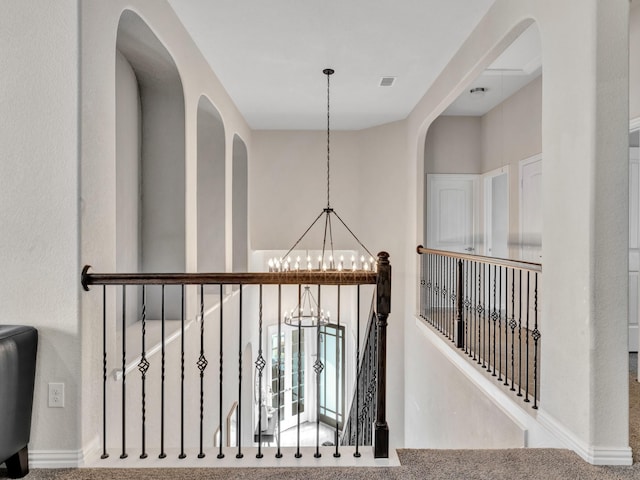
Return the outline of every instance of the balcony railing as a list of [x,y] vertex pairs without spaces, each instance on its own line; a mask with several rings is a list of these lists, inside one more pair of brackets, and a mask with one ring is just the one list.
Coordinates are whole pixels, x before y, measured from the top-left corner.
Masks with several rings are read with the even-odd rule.
[[[243,458],[245,443],[257,444],[257,458],[264,457],[262,443],[274,441],[275,447],[267,447],[278,458],[282,457],[280,428],[282,397],[275,393],[274,411],[269,413],[271,423],[264,422],[265,410],[259,406],[256,415],[257,425],[242,426],[242,418],[248,419],[246,401],[247,378],[255,371],[252,395],[261,406],[265,389],[264,367],[275,367],[278,373],[282,367],[285,355],[278,340],[275,350],[264,352],[263,345],[272,350],[272,345],[264,341],[263,311],[267,304],[277,312],[278,339],[284,324],[283,289],[297,290],[299,299],[304,285],[317,286],[319,309],[326,301],[328,289],[336,290],[338,299],[337,321],[340,328],[340,292],[351,288],[358,293],[357,324],[360,325],[359,302],[361,286],[374,285],[375,352],[365,351],[375,359],[375,416],[371,416],[364,405],[359,406],[364,423],[358,422],[350,427],[356,430],[356,457],[365,437],[358,429],[374,431],[373,452],[375,458],[388,458],[388,428],[386,420],[386,328],[390,307],[391,269],[387,254],[383,252],[378,255],[376,271],[295,271],[264,273],[170,273],[166,274],[120,273],[114,274],[92,273],[87,265],[82,271],[82,286],[88,291],[93,286],[102,286],[102,459],[110,456],[109,450],[118,449],[123,460],[135,449],[141,458],[148,458],[150,448],[157,451],[159,458],[165,458],[169,447],[178,449],[178,458],[185,458],[191,447],[196,447],[198,459],[212,453],[224,459],[223,443],[236,448],[236,458]],[[249,363],[243,354],[250,334],[258,354]],[[229,396],[237,405],[234,416],[225,417]],[[187,312],[190,300],[197,311],[195,321],[188,321]],[[313,366],[318,384],[323,367],[319,357]],[[237,344],[230,346],[227,331],[231,327],[237,335]],[[180,338],[179,348],[169,356],[168,344]],[[300,458],[300,415],[295,458]],[[359,343],[353,365],[362,365]],[[321,457],[319,435],[317,435],[315,458]],[[334,458],[340,456],[340,442],[335,442]],[[277,393],[284,390],[277,373]],[[301,388],[302,372],[298,369],[297,386]],[[179,312],[176,319],[167,314],[170,310]],[[238,304],[227,305],[231,294]],[[336,440],[341,435],[336,417]],[[153,335],[159,337],[152,353]],[[187,336],[186,331],[193,326],[198,329]],[[132,380],[136,392],[127,391]],[[126,336],[134,331],[136,336],[133,341]],[[320,336],[320,326],[311,328]],[[227,362],[236,363],[237,367],[227,367]],[[238,375],[229,378],[230,369]],[[214,364],[218,372],[209,373]],[[261,427],[268,423],[272,430]],[[251,437],[255,442],[242,440]]]
[[419,246],[416,251],[421,255],[420,299],[420,315],[424,319],[480,366],[526,403],[532,403],[532,408],[538,409],[541,334],[539,327],[539,283],[542,271],[542,264],[516,261],[429,249]]

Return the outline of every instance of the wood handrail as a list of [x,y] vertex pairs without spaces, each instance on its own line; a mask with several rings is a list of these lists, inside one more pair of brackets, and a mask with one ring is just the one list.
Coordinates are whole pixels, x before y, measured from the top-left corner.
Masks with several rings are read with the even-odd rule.
[[83,268],[81,282],[84,289],[88,291],[90,285],[189,285],[232,284],[255,285],[279,285],[300,284],[323,285],[375,285],[377,281],[377,272],[349,271],[321,271],[317,270],[307,271],[269,272],[225,273],[88,273],[91,267],[87,265]]
[[435,254],[457,259],[474,261],[491,265],[510,267],[533,272],[542,272],[542,264],[538,263],[521,261],[477,255],[426,248],[420,245],[416,249],[418,254]]

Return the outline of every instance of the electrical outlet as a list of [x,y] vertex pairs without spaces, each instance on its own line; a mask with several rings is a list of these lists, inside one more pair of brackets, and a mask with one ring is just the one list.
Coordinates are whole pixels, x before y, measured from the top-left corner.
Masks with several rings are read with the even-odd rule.
[[64,383],[48,383],[48,406],[52,408],[60,408],[64,407]]

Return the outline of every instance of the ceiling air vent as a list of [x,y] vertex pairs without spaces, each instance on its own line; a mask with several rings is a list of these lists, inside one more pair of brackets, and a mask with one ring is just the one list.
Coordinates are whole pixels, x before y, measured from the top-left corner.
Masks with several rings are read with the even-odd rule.
[[393,85],[395,81],[396,77],[388,76],[384,76],[386,77],[382,77],[380,81],[380,86],[384,87],[388,87],[393,86]]

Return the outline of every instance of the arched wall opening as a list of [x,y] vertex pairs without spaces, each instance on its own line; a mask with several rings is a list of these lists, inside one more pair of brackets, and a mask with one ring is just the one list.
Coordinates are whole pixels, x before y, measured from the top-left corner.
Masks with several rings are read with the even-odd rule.
[[[117,103],[116,126],[117,161],[116,188],[118,194],[116,220],[116,263],[118,269],[147,272],[180,272],[185,270],[185,109],[182,82],[175,63],[167,50],[152,31],[136,13],[126,10],[121,15],[117,30],[116,95]],[[165,315],[167,319],[180,318],[180,293],[178,289],[167,288],[165,294]],[[160,318],[160,289],[150,289],[147,293],[150,307],[147,311],[148,318]]]
[[[542,70],[540,36],[537,25],[533,23],[484,70],[430,125],[425,138],[423,155],[425,178],[424,239],[429,247],[447,250],[471,251],[478,254],[540,262],[542,253],[542,204],[540,200],[542,139]],[[456,224],[442,228],[447,219],[456,219]]]
[[197,125],[197,234],[198,241],[197,252],[197,268],[199,272],[225,272],[225,135],[224,126],[219,113],[207,97],[201,96],[198,104]]
[[247,218],[248,214],[248,164],[247,149],[245,143],[238,135],[234,135],[233,145],[232,188],[232,225],[233,247],[232,266],[234,272],[246,272],[248,268],[248,222]]

